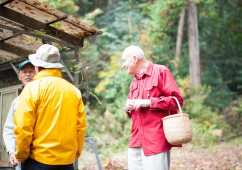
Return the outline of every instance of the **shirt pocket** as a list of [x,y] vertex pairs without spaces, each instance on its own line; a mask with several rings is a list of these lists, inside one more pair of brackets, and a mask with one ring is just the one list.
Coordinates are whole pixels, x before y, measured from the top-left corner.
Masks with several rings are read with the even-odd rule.
[[160,96],[160,94],[161,94],[158,86],[156,84],[155,86],[151,86],[147,87],[144,88],[144,94],[143,98],[148,99],[150,99],[150,97],[156,97],[156,98]]
[[136,88],[137,90],[138,86],[137,82],[133,81],[130,86],[130,92],[133,92]]

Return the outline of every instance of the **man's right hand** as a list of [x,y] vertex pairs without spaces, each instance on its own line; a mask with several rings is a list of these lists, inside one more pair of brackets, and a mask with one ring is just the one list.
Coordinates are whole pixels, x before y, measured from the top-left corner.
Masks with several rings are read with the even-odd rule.
[[15,156],[15,154],[13,151],[10,155],[10,162],[13,167],[16,167],[19,163]]
[[126,103],[126,109],[131,110],[129,111],[134,110],[135,99],[128,99]]

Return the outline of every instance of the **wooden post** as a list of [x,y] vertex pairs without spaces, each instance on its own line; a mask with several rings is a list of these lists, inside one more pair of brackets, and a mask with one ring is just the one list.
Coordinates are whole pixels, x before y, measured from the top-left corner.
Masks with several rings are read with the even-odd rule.
[[198,29],[197,16],[197,12],[196,3],[192,2],[189,2],[188,13],[188,31],[189,49],[189,71],[191,82],[191,87],[194,88],[198,87],[200,83],[200,67],[199,60],[200,62],[199,56],[199,52]]
[[[75,67],[74,68],[74,73],[75,81],[75,85],[78,86],[79,84],[79,79],[78,75],[79,75],[77,67]],[[78,56],[79,48],[80,47],[76,46],[75,51],[75,66],[78,64],[79,64],[79,57]]]

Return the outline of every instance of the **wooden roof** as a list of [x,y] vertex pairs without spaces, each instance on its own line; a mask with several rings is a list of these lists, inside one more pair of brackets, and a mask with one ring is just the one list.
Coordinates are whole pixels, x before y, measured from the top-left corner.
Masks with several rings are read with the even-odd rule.
[[80,21],[56,9],[49,7],[47,3],[43,3],[33,0],[0,0],[0,72],[3,64],[11,62],[16,62],[27,58],[29,54],[34,53],[42,44],[47,43],[52,43],[52,45],[66,47],[70,49],[74,49],[77,47],[82,47],[84,39],[95,36],[101,35],[102,31]]

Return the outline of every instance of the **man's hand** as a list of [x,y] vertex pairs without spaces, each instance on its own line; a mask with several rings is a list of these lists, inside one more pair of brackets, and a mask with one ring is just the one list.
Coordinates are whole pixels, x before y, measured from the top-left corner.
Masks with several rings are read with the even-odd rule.
[[10,156],[10,162],[13,167],[16,167],[19,163],[15,156],[15,153],[11,153]]
[[126,109],[131,110],[129,111],[134,110],[134,106],[135,100],[131,99],[128,99],[126,103]]
[[141,107],[149,107],[150,105],[150,99],[136,99],[134,105],[134,110],[136,111]]

